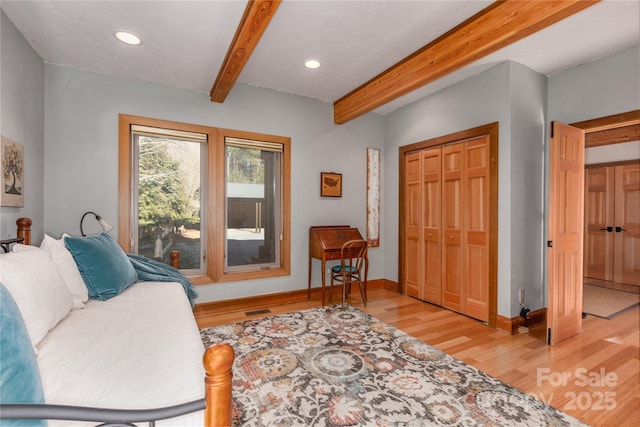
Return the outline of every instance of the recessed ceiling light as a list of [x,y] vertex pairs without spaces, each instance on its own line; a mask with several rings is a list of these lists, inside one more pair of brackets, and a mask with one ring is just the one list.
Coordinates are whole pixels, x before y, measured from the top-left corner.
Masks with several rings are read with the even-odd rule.
[[320,63],[318,60],[312,59],[308,59],[310,60],[305,61],[305,67],[309,69],[316,69],[320,67]]
[[114,33],[114,35],[117,39],[126,44],[133,45],[140,45],[141,43],[141,39],[137,36],[136,35],[129,32],[123,31],[118,31]]

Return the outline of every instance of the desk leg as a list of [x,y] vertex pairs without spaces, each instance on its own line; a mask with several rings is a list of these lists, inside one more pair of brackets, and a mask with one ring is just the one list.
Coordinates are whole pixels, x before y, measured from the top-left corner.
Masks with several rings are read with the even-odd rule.
[[325,299],[325,289],[326,269],[326,261],[323,256],[322,263],[322,275],[321,273],[322,278],[322,282],[321,286],[322,286],[321,292],[322,302],[322,307],[324,307]]
[[311,298],[311,289],[312,269],[312,258],[313,257],[309,256],[308,279],[308,285],[307,300],[310,300]]
[[363,286],[363,301],[365,306],[366,306],[367,300],[367,293],[368,273],[368,260],[366,260],[365,263],[364,283]]

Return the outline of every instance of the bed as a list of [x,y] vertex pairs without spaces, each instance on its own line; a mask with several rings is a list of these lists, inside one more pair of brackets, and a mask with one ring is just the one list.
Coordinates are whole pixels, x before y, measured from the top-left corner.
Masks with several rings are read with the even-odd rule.
[[[159,426],[231,426],[231,389],[233,350],[228,344],[214,345],[205,350],[193,314],[189,299],[182,284],[171,281],[138,281],[104,300],[78,297],[68,285],[69,273],[64,271],[65,263],[41,247],[30,246],[30,221],[19,219],[17,236],[24,239],[24,245],[15,245],[12,253],[0,255],[0,277],[9,294],[3,294],[2,398],[0,412],[3,425],[22,425],[24,419],[47,420],[49,426],[82,426],[103,423],[114,425],[131,425],[140,421]],[[25,325],[31,345],[21,343],[25,357],[11,357],[8,346],[19,340],[6,336],[10,330],[5,315],[11,311],[4,307],[12,299],[16,304],[21,318]],[[25,367],[16,365],[33,356],[42,387],[43,399],[32,401],[19,395],[25,387]],[[35,300],[46,300],[53,313],[48,325],[40,326],[49,309],[34,304]],[[43,244],[58,245],[51,238],[46,235]],[[4,380],[12,374],[16,377],[13,383]],[[42,421],[34,421],[35,425],[44,425]],[[61,286],[69,292],[68,299]],[[108,243],[112,238],[104,236]]]

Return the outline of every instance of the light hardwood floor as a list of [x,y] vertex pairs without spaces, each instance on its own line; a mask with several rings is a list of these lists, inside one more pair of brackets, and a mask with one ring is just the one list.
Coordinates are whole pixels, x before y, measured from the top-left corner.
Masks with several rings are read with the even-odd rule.
[[[639,308],[632,309],[611,320],[588,316],[583,322],[583,333],[552,347],[546,345],[543,328],[512,336],[484,325],[480,322],[430,304],[383,289],[368,291],[369,301],[366,308],[355,294],[348,300],[352,305],[501,380],[544,401],[586,423],[595,426],[640,426],[640,357]],[[316,307],[320,305],[319,299],[269,307],[269,313],[246,316],[253,308],[211,316],[210,312],[205,319],[197,319],[200,328]]]

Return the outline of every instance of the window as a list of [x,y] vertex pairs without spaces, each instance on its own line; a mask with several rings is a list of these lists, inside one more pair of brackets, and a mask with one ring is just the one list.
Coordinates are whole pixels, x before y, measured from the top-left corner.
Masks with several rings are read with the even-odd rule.
[[226,175],[226,204],[226,243],[225,272],[278,268],[280,259],[281,224],[279,220],[281,209],[281,154],[283,150],[282,144],[226,137],[225,141]]
[[170,264],[172,250],[180,253],[180,269],[196,284],[288,275],[290,270],[289,229],[289,185],[290,138],[207,127],[125,115],[120,115],[119,204],[118,238],[123,249]]

